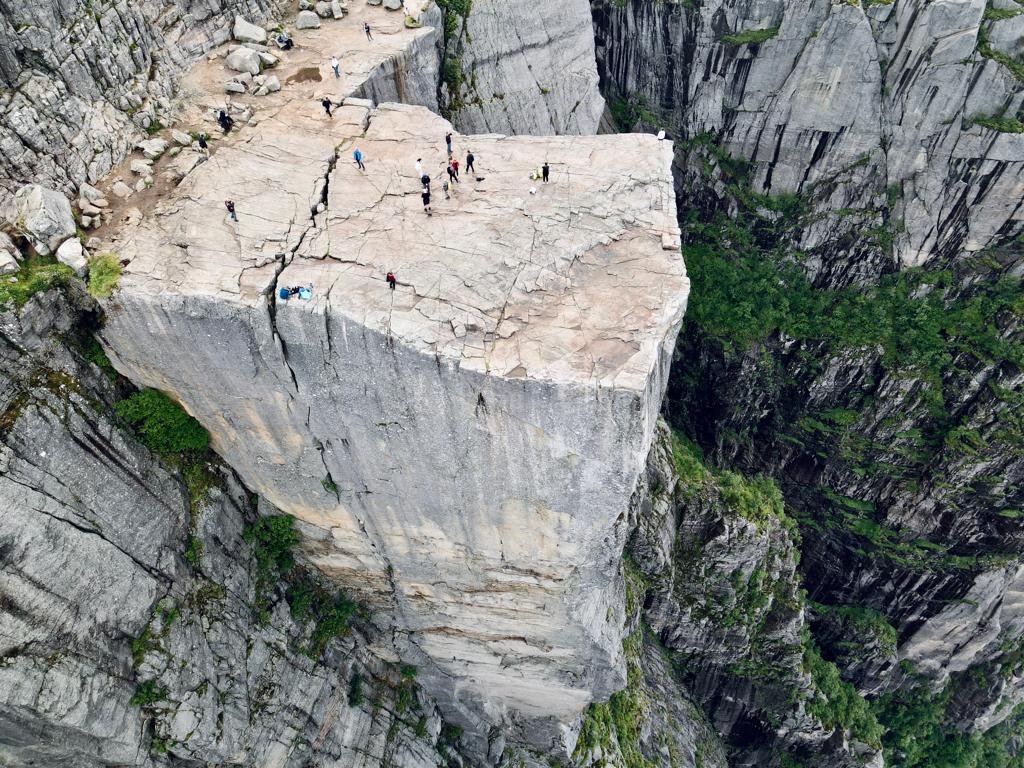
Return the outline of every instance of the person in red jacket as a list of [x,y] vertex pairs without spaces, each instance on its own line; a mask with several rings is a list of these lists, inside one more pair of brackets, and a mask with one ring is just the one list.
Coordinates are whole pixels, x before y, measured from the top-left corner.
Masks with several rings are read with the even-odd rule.
[[386,276],[386,280],[391,290],[395,290],[397,281],[395,274],[391,271],[388,271]]

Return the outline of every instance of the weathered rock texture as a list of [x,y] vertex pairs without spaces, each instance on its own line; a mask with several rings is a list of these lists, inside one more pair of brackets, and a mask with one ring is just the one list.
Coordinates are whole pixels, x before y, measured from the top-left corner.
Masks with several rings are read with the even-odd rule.
[[468,133],[498,132],[531,135],[568,134],[595,134],[605,105],[599,91],[589,6],[586,0],[568,0],[556,3],[534,3],[527,0],[473,0],[468,18],[459,20],[455,32],[446,39],[447,67],[442,99],[459,129]]
[[[95,305],[74,287],[37,296],[19,312],[0,312],[0,593],[0,760],[4,765],[165,766],[180,758],[204,763],[258,765],[402,766],[417,768],[447,764],[453,748],[438,742],[441,723],[432,704],[416,692],[399,706],[400,677],[370,652],[360,631],[330,644],[323,659],[307,657],[311,626],[295,623],[275,584],[260,586],[253,574],[251,549],[241,536],[243,524],[255,516],[246,493],[228,472],[218,487],[191,501],[179,473],[167,469],[126,432],[110,406],[125,391],[82,357]],[[135,691],[147,680],[159,692],[140,709]],[[353,674],[363,677],[364,702],[349,701]],[[267,622],[259,623],[254,605],[260,588],[268,608]],[[373,642],[384,655],[388,644],[378,636]],[[192,560],[182,557],[191,537]]]
[[[296,114],[286,122],[264,121],[250,142],[218,152],[216,172],[202,165],[138,230],[124,233],[118,254],[132,261],[110,306],[104,336],[122,372],[175,395],[211,430],[216,448],[261,495],[313,526],[318,567],[377,606],[394,610],[396,623],[437,667],[431,683],[471,718],[501,721],[504,711],[567,723],[594,697],[604,697],[622,685],[620,553],[626,531],[623,518],[649,444],[688,287],[683,266],[672,244],[676,230],[670,179],[671,146],[649,137],[570,139],[460,138],[487,162],[486,180],[464,179],[450,202],[439,190],[446,122],[422,109],[395,105],[371,113],[361,105],[339,109],[330,138]],[[435,214],[424,215],[414,160],[434,177]],[[312,285],[313,301],[275,300],[278,286]],[[529,179],[534,160],[547,157],[555,170],[549,186]],[[219,202],[228,193],[237,203],[239,223],[229,222]],[[366,155],[366,175],[347,160],[356,146]],[[387,290],[386,271],[397,272],[398,290]],[[333,145],[341,139],[342,160],[335,165]]]
[[0,202],[23,183],[37,181],[70,193],[83,181],[95,181],[111,169],[130,149],[145,128],[171,113],[177,79],[191,61],[213,46],[229,39],[235,13],[256,21],[266,19],[274,7],[268,0],[202,0],[198,2],[151,2],[54,0],[43,3],[5,3],[0,19]]

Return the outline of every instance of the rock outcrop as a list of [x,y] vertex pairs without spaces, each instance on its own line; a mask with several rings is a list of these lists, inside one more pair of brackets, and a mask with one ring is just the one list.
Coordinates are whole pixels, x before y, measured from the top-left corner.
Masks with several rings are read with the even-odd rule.
[[[120,371],[177,397],[211,432],[215,447],[257,492],[306,523],[310,557],[323,572],[389,615],[427,661],[423,681],[476,735],[509,718],[567,725],[591,699],[606,697],[623,684],[620,555],[626,531],[623,518],[651,439],[672,343],[685,306],[687,282],[678,252],[670,175],[671,145],[649,137],[554,139],[458,137],[459,147],[471,147],[487,170],[454,185],[451,201],[442,198],[443,136],[450,126],[420,107],[340,107],[327,137],[302,105],[262,123],[249,141],[219,150],[216,170],[201,166],[136,229],[121,233],[117,254],[131,262],[110,304],[103,336]],[[415,158],[432,177],[434,216],[424,214]],[[562,737],[561,729],[532,727],[520,735],[543,747]],[[310,285],[313,299],[278,299],[279,288]],[[541,158],[554,167],[551,185],[529,178]],[[238,223],[229,221],[220,201],[228,193],[237,203]],[[365,156],[366,174],[347,161],[356,147]],[[390,270],[398,275],[395,291],[383,279]]]

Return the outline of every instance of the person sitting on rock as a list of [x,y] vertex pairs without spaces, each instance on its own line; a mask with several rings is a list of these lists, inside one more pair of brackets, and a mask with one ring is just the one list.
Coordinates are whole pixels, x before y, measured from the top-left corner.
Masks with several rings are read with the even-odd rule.
[[225,134],[229,133],[234,124],[234,120],[223,110],[220,110],[217,120]]
[[332,104],[331,100],[327,97],[325,97],[320,101],[325,110],[328,117],[333,117],[331,110]]

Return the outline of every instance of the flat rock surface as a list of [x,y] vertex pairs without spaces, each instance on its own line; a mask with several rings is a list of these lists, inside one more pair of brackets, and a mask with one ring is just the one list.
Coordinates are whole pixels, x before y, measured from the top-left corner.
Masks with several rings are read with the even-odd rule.
[[[278,285],[314,285],[314,302],[291,300],[278,311],[338,311],[417,349],[460,360],[463,366],[504,376],[590,381],[627,387],[643,387],[664,334],[673,327],[686,295],[685,269],[677,251],[662,249],[662,234],[676,232],[670,175],[671,144],[646,136],[513,138],[496,136],[456,137],[454,149],[463,162],[469,148],[476,156],[477,174],[463,172],[450,201],[444,196],[446,122],[423,108],[387,105],[373,112],[361,106],[340,107],[329,120],[318,103],[299,101],[259,124],[248,140],[224,148],[194,171],[128,238],[118,252],[132,261],[120,283],[125,292],[205,294],[249,305],[261,304]],[[432,178],[433,216],[424,214],[415,159]],[[552,168],[549,185],[530,177],[546,158]],[[356,147],[364,153],[367,172],[359,172],[351,158]],[[239,222],[229,220],[224,199],[235,199]],[[384,277],[389,270],[398,274],[398,290],[389,292]],[[312,215],[326,194],[326,211]]]

